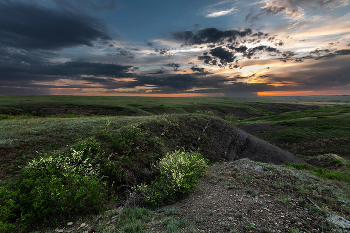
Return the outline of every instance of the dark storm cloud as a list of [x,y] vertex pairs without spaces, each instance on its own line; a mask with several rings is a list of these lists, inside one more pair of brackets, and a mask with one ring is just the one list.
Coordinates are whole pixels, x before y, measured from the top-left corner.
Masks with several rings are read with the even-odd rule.
[[295,60],[292,58],[296,55],[298,55],[292,51],[284,51],[282,54],[282,58],[279,58],[280,61],[286,62],[288,60]]
[[206,51],[204,54],[203,52],[203,56],[198,56],[198,60],[204,60],[204,63],[207,64],[213,64],[211,63],[213,59],[212,59],[211,55],[210,57]]
[[255,33],[250,36],[255,37],[256,37],[260,39],[260,38],[264,38],[268,37],[269,34],[268,33],[264,33],[259,31],[260,32]]
[[179,74],[175,75],[168,75],[161,77],[141,76],[135,77],[136,81],[130,83],[135,87],[140,86],[151,85],[156,86],[158,91],[166,92],[170,93],[172,92],[185,91],[189,90],[193,88],[221,88],[225,87],[225,82],[229,81],[225,77],[214,75],[216,76],[204,77],[198,77],[192,74]]
[[[325,60],[334,58],[338,56],[346,55],[350,55],[350,49],[337,50],[333,51],[332,51],[328,49],[317,49],[315,50],[310,52],[310,54],[302,57],[295,58],[295,61],[298,62],[303,62],[303,61],[311,59],[316,60]],[[284,61],[288,60],[292,60],[294,59],[290,57],[286,59],[284,58],[280,58],[280,60]]]
[[111,56],[122,56],[133,59],[134,57],[135,59],[135,54],[134,54],[127,50],[122,48],[116,48],[117,52],[115,53],[109,53],[106,55]]
[[196,32],[189,31],[177,32],[173,33],[173,37],[177,40],[182,41],[187,45],[197,45],[204,44],[217,43],[221,43],[225,41],[225,40],[229,42],[235,41],[237,38],[241,38],[252,34],[252,30],[248,28],[243,30],[228,30],[224,31],[214,28],[206,28],[204,29],[199,30]]
[[235,57],[233,53],[221,47],[217,47],[217,48],[210,50],[210,54],[215,57],[219,58],[220,60],[221,65],[226,65],[228,63],[232,63],[234,61]]
[[[189,91],[194,88],[225,88],[229,79],[218,75],[207,77],[200,76],[193,74],[177,74],[175,75],[166,75],[154,77],[149,75],[135,76],[132,81],[121,81],[110,79],[104,79],[91,77],[87,77],[81,78],[91,83],[97,83],[107,89],[124,88],[135,88],[148,86],[152,86],[152,92],[161,93],[178,93],[185,92]],[[138,92],[136,89],[134,92]]]
[[235,47],[231,46],[229,48],[236,51],[236,52],[240,53],[244,53],[249,49],[245,46]]
[[315,60],[324,59],[328,59],[333,58],[339,55],[350,55],[350,49],[346,49],[342,50],[338,50],[334,52],[331,52],[327,54],[321,56],[315,57]]
[[125,66],[116,64],[96,63],[89,62],[83,61],[72,61],[68,62],[58,65],[53,66],[49,66],[45,69],[47,70],[46,74],[65,76],[72,77],[85,75],[96,76],[117,77],[115,78],[130,77],[134,75],[128,72],[133,66]]
[[247,76],[245,76],[236,75],[232,78],[229,79],[234,82],[241,80],[241,81],[245,79],[247,79],[251,77],[254,77],[256,74],[255,73],[251,75],[246,77]]
[[108,79],[98,78],[91,76],[93,77],[82,77],[81,80],[83,80],[87,81],[91,83],[100,83],[102,84],[111,83],[115,80],[111,79]]
[[176,63],[167,63],[169,64],[165,64],[164,66],[173,68],[175,70],[173,71],[178,71],[178,69],[180,66],[180,64]]
[[[160,48],[156,48],[155,47],[154,52],[160,55],[165,56],[171,57],[173,54],[170,50],[171,49],[166,48],[162,48],[158,49]],[[153,54],[155,53],[150,53]]]
[[[222,47],[217,47],[213,49],[212,49],[208,52],[204,52],[202,56],[198,56],[198,60],[203,60],[205,64],[208,64],[221,67],[226,67],[224,66],[229,65],[230,70],[231,69],[240,67],[236,64],[232,64],[235,60],[237,64],[239,62],[236,59],[235,53],[243,53],[243,57],[247,57],[248,59],[252,59],[253,56],[260,52],[264,52],[273,53],[279,54],[281,52],[277,49],[269,46],[262,45],[251,48],[248,49],[247,47],[242,45],[239,47],[235,47],[231,45],[226,49]],[[254,57],[254,59],[259,59],[259,57]]]
[[205,68],[203,68],[196,66],[192,66],[191,69],[194,73],[192,74],[195,75],[199,75],[203,76],[208,75],[213,73],[209,73],[211,72],[205,70]]
[[4,86],[0,86],[0,91],[1,95],[34,95],[32,94],[39,95],[48,95],[52,94],[50,90],[46,88],[32,87],[24,88],[26,87],[14,87]]
[[66,79],[79,80],[85,76],[89,76],[89,79],[101,77],[117,78],[132,77],[136,75],[129,72],[135,67],[113,64],[95,63],[83,61],[72,61],[56,65],[48,63],[27,64],[10,62],[6,63],[0,63],[0,86],[19,86],[28,87],[31,83],[39,81],[54,81],[60,79]]
[[244,57],[245,56],[250,59],[251,59],[253,55],[254,55],[258,52],[264,51],[267,52],[274,52],[279,53],[279,51],[275,48],[269,46],[261,45],[256,47],[251,48],[244,53]]
[[151,73],[147,73],[150,74],[157,74],[155,75],[160,74],[164,74],[165,72],[165,71],[161,69],[162,70],[156,70],[158,71]]
[[80,45],[93,46],[93,41],[100,40],[107,40],[111,39],[105,31],[105,25],[100,21],[91,17],[82,15],[78,15],[68,11],[60,11],[39,6],[35,4],[28,4],[21,2],[15,2],[5,1],[0,4],[0,45],[3,46],[29,50],[33,49],[56,50],[69,47],[80,46]]
[[342,49],[344,50],[339,50],[335,51],[335,54],[340,55],[350,55],[350,49]]

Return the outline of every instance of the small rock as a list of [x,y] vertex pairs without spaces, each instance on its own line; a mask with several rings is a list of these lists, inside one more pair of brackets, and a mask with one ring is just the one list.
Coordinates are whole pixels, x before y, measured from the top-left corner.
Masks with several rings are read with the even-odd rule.
[[73,225],[73,222],[68,222],[67,225],[69,226]]
[[86,223],[82,223],[78,229],[81,228],[85,227],[87,224]]
[[55,232],[59,233],[63,233],[65,231],[62,229],[56,229]]
[[329,222],[330,222],[341,228],[348,229],[350,229],[350,221],[347,220],[337,215],[333,214],[332,214],[328,216],[326,220]]

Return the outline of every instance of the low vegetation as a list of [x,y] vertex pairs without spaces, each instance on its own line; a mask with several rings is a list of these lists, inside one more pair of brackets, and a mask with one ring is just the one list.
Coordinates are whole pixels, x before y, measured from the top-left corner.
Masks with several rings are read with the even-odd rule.
[[[105,97],[101,98],[91,97],[47,97],[44,102],[37,97],[15,97],[0,96],[0,154],[0,232],[24,232],[58,226],[70,221],[107,212],[118,217],[114,219],[114,230],[122,232],[147,232],[149,222],[154,220],[156,214],[163,230],[169,232],[195,232],[193,224],[202,224],[203,218],[199,216],[191,223],[175,209],[158,209],[165,205],[173,204],[198,188],[198,179],[205,174],[209,164],[225,161],[224,157],[214,155],[213,149],[218,148],[208,144],[208,135],[215,135],[210,131],[223,124],[240,126],[258,123],[268,123],[286,126],[285,130],[254,132],[254,135],[274,145],[281,147],[306,160],[309,164],[284,164],[289,169],[301,170],[341,186],[350,187],[350,164],[345,158],[350,152],[350,109],[349,105],[307,104],[293,103],[283,104],[269,99],[264,102],[253,100],[219,98],[215,99],[143,98]],[[322,208],[327,205],[333,211],[344,214],[349,214],[350,209],[344,205],[344,200],[338,200],[337,193],[326,187],[312,187],[313,193],[309,190],[311,186],[298,181],[288,185],[278,182],[272,183],[267,188],[272,193],[282,189],[287,189],[299,194],[304,198],[313,197]],[[230,180],[226,180],[226,173],[209,176],[209,184],[216,185],[223,182],[229,191],[237,188]],[[259,181],[254,174],[243,176],[234,173],[232,177],[244,185]],[[252,188],[242,188],[245,195],[255,198],[262,194],[259,190]],[[246,232],[256,230],[253,222],[245,225]],[[118,210],[111,208],[117,204],[123,203],[126,207]],[[106,231],[109,227],[95,226],[96,231]],[[274,169],[274,166],[264,166],[268,177],[268,169]],[[242,213],[237,213],[235,219],[242,219]],[[278,200],[282,203],[289,201],[282,197]],[[210,216],[216,214],[212,211],[205,210]],[[313,213],[318,210],[310,208]],[[290,232],[298,232],[296,228]],[[342,203],[338,209],[337,204]]]
[[[0,232],[14,231],[15,227],[20,230],[34,227],[38,222],[42,223],[61,222],[79,214],[89,214],[97,211],[100,206],[118,197],[112,192],[116,190],[113,186],[116,181],[121,178],[115,164],[102,151],[98,142],[93,139],[88,139],[73,147],[67,152],[42,157],[29,163],[15,180],[1,187],[0,192],[1,215]],[[189,153],[174,150],[159,160],[156,167],[160,174],[148,185],[144,183],[134,189],[144,195],[144,200],[149,207],[156,207],[173,202],[187,194],[194,188],[198,178],[204,174],[207,162],[200,153],[195,152]],[[123,228],[131,228],[133,233],[142,230],[142,223],[133,224],[123,223]],[[127,167],[131,160],[124,160]],[[121,149],[126,150],[125,145]],[[126,222],[130,221],[127,217]],[[131,212],[138,216],[139,214]]]

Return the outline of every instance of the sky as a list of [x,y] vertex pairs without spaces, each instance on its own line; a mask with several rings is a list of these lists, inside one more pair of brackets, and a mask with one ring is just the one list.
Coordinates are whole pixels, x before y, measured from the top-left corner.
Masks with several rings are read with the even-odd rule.
[[350,95],[350,0],[227,0],[221,1],[205,0],[39,0],[0,0],[0,95],[16,94],[37,95],[139,96],[171,96],[236,97],[273,96],[332,95]]

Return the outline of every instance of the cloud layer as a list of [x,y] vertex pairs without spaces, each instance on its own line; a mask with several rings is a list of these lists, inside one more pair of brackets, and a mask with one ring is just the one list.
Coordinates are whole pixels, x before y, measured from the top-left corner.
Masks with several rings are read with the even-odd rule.
[[[0,94],[92,94],[97,95],[126,93],[131,94],[187,94],[196,93],[201,95],[252,96],[262,92],[296,93],[301,92],[350,94],[350,79],[349,75],[350,51],[349,0],[288,0],[244,1],[225,0],[213,4],[209,1],[202,1],[195,6],[187,1],[180,1],[170,7],[169,11],[158,11],[145,2],[133,0],[122,2],[114,0],[51,0],[46,1],[32,0],[5,0],[0,3]],[[170,10],[179,6],[183,12]],[[148,35],[158,32],[157,36],[152,37]],[[163,2],[163,8],[171,4]],[[192,20],[202,23],[191,24]],[[149,26],[141,28],[140,24]]]

